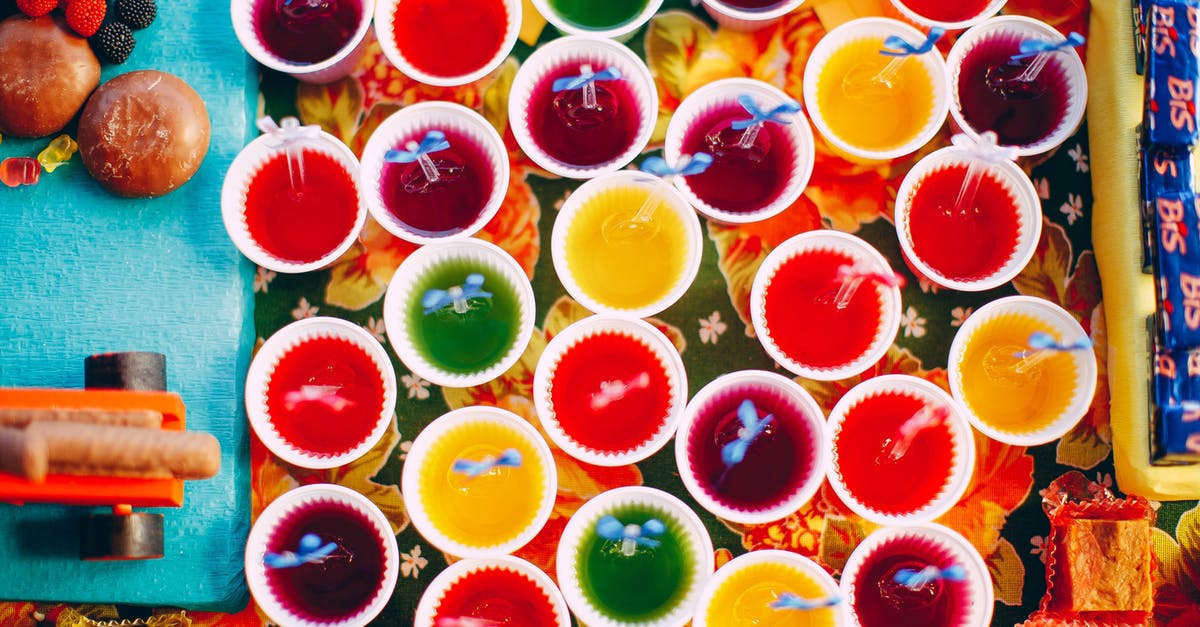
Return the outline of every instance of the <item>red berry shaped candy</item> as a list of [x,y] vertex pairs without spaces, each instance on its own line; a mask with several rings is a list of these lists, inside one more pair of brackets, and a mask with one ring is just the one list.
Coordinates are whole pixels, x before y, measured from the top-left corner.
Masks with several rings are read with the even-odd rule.
[[71,0],[66,9],[66,20],[69,27],[82,37],[90,37],[96,33],[103,23],[107,10],[107,4],[105,0]]
[[58,6],[58,0],[17,0],[16,3],[19,10],[30,17],[40,17],[49,13]]
[[0,162],[0,182],[9,187],[18,187],[22,185],[34,185],[38,183],[42,168],[38,160],[27,157],[11,157]]

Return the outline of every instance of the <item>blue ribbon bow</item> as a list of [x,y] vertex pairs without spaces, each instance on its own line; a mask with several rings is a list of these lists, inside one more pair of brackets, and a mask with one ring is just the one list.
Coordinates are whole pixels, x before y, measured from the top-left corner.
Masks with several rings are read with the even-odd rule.
[[[651,538],[666,533],[666,527],[660,520],[651,518],[641,525],[621,523],[617,518],[611,515],[605,515],[596,522],[596,533],[603,538],[610,541],[619,541],[632,548],[634,544],[652,548],[658,547],[660,542]],[[630,550],[625,554],[631,554]]]
[[414,142],[409,142],[405,150],[388,150],[384,156],[384,161],[395,163],[409,163],[417,161],[422,157],[432,153],[448,149],[452,147],[443,132],[436,130],[430,130],[420,142],[414,147]]
[[880,54],[887,56],[898,57],[923,54],[932,50],[940,39],[945,33],[945,29],[938,27],[932,27],[925,40],[920,45],[915,45],[896,35],[888,36],[883,43],[887,48],[880,50]]
[[724,445],[721,452],[723,461],[726,466],[732,466],[743,461],[748,447],[766,428],[774,418],[774,414],[769,414],[761,419],[759,419],[755,404],[749,399],[744,399],[738,408],[737,414],[743,428],[739,429],[737,439]]
[[281,553],[275,553],[269,552],[265,554],[263,560],[266,567],[274,569],[292,568],[309,563],[318,563],[322,561],[334,552],[338,545],[332,542],[322,544],[322,540],[318,535],[310,533],[301,537],[296,551],[285,551]]
[[1017,61],[1036,56],[1043,53],[1048,53],[1080,46],[1086,41],[1084,36],[1076,32],[1071,32],[1064,41],[1054,42],[1037,39],[1030,39],[1021,41],[1019,47],[1019,54],[1010,57],[1010,61]]
[[674,167],[668,164],[665,159],[655,156],[649,157],[641,164],[640,169],[644,172],[663,178],[671,176],[690,176],[704,172],[713,162],[713,157],[707,153],[699,152],[694,155],[683,155]]
[[618,80],[622,78],[622,74],[619,68],[611,66],[599,72],[586,72],[577,76],[573,76],[556,79],[552,84],[552,92],[558,92],[572,90],[577,90],[597,81],[603,81]]
[[471,478],[476,477],[496,467],[502,466],[515,468],[521,466],[522,460],[520,452],[514,448],[504,450],[499,457],[487,457],[479,461],[460,459],[453,463],[452,470],[457,473],[464,474]]
[[1047,350],[1061,352],[1089,349],[1093,346],[1091,339],[1085,336],[1073,342],[1067,343],[1061,343],[1057,342],[1053,335],[1042,331],[1036,331],[1031,333],[1027,342],[1031,350]]
[[808,610],[834,606],[842,602],[842,598],[837,595],[812,599],[804,598],[790,592],[784,592],[779,595],[778,599],[769,605],[770,608],[778,610],[787,609]]
[[468,310],[467,301],[473,298],[490,298],[494,296],[489,292],[483,291],[482,287],[485,279],[482,274],[474,273],[467,276],[462,286],[454,286],[444,290],[440,289],[428,289],[422,297],[422,304],[425,316],[452,304],[458,313],[464,313]]
[[895,582],[911,589],[917,590],[936,580],[961,581],[966,580],[966,570],[961,565],[955,564],[941,570],[935,566],[928,566],[920,570],[908,569],[901,569],[897,571],[894,577]]
[[800,103],[793,101],[787,101],[766,112],[761,109],[749,94],[738,95],[737,101],[752,117],[748,119],[733,121],[729,126],[735,130],[742,130],[754,125],[769,122],[780,124],[791,124],[791,119],[782,116],[796,113],[801,110]]

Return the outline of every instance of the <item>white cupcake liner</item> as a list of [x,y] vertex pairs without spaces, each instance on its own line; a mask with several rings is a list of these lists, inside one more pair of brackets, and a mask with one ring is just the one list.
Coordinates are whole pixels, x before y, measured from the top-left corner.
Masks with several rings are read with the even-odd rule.
[[[397,396],[396,376],[387,352],[371,334],[358,325],[338,318],[326,317],[312,317],[293,322],[270,336],[257,352],[248,370],[245,387],[245,405],[251,426],[257,436],[270,451],[283,461],[302,468],[323,469],[339,467],[354,461],[369,451],[385,433],[393,418]],[[375,426],[368,437],[348,451],[334,456],[301,449],[284,439],[272,422],[267,405],[267,390],[280,359],[300,344],[317,338],[335,338],[349,341],[369,355],[377,367],[384,392],[383,405]]]
[[[623,168],[636,158],[646,147],[657,123],[658,111],[658,97],[654,80],[645,62],[621,43],[595,36],[570,36],[554,40],[536,49],[521,65],[511,85],[508,103],[509,120],[513,135],[523,152],[540,167],[553,174],[566,178],[585,179]],[[533,91],[549,73],[567,63],[590,64],[596,72],[611,66],[618,67],[633,94],[640,112],[639,128],[633,142],[624,152],[609,161],[585,167],[565,163],[551,156],[537,144],[530,129],[528,105]]]
[[367,33],[371,27],[375,0],[362,0],[362,14],[354,35],[334,56],[316,63],[296,63],[278,56],[267,49],[256,31],[254,17],[255,7],[260,3],[253,0],[230,0],[230,11],[235,34],[245,51],[259,63],[267,68],[287,74],[307,83],[320,84],[330,83],[349,75],[355,68],[365,53],[369,40]]
[[975,429],[994,440],[1016,446],[1036,446],[1057,440],[1073,429],[1089,411],[1097,385],[1098,368],[1094,351],[1070,351],[1078,376],[1075,390],[1067,407],[1059,418],[1045,428],[1024,432],[1011,432],[998,429],[981,419],[967,404],[962,382],[961,365],[966,346],[984,323],[1001,315],[1024,314],[1045,323],[1047,331],[1066,342],[1087,335],[1082,327],[1070,313],[1050,301],[1030,296],[1011,296],[995,300],[981,307],[967,318],[955,335],[948,354],[948,378],[952,395],[962,404],[966,417]]
[[931,114],[914,138],[902,145],[888,150],[870,150],[852,145],[835,134],[825,120],[818,103],[818,83],[821,72],[833,54],[847,45],[858,41],[878,39],[882,48],[884,39],[895,34],[910,42],[923,42],[927,35],[898,20],[878,17],[867,17],[849,21],[837,27],[824,36],[813,49],[805,68],[803,80],[803,93],[809,116],[821,135],[838,151],[854,159],[871,162],[894,159],[914,153],[931,140],[944,125],[950,105],[949,86],[946,81],[946,63],[937,49],[917,56],[907,63],[919,62],[929,75],[933,86],[933,106]]
[[[548,521],[557,496],[557,481],[556,464],[548,444],[529,422],[507,410],[488,406],[470,406],[448,412],[436,419],[418,433],[404,462],[401,478],[401,493],[414,528],[429,542],[443,552],[462,558],[479,558],[500,556],[516,551],[533,539]],[[430,517],[425,502],[426,497],[422,492],[422,473],[430,450],[447,433],[481,424],[499,424],[526,440],[536,452],[536,459],[522,459],[522,466],[538,464],[545,480],[538,509],[530,523],[505,541],[494,545],[468,545],[453,539],[439,529]]]
[[[526,349],[533,331],[535,306],[533,290],[525,271],[506,251],[489,242],[471,238],[423,246],[404,260],[397,269],[385,295],[383,310],[385,327],[391,346],[401,361],[409,370],[436,385],[447,387],[465,388],[483,384],[500,376],[517,362]],[[470,373],[458,373],[445,369],[429,360],[418,351],[408,325],[408,310],[415,302],[418,307],[423,294],[414,292],[415,284],[440,263],[448,260],[464,260],[490,272],[493,277],[498,276],[512,287],[519,302],[520,317],[514,342],[503,356],[489,367]]]
[[[294,489],[280,496],[264,509],[254,524],[246,542],[244,568],[248,585],[255,602],[271,621],[277,624],[298,627],[361,627],[371,623],[389,602],[398,581],[399,569],[399,552],[390,522],[374,503],[354,490],[331,484],[313,484]],[[340,621],[312,621],[296,615],[285,607],[272,591],[268,582],[264,560],[269,541],[283,521],[296,510],[309,504],[319,502],[332,502],[345,505],[365,516],[370,522],[384,548],[384,580],[367,608]]]
[[[815,581],[823,590],[824,596],[836,596],[840,594],[839,584],[827,571],[811,559],[793,552],[775,549],[757,550],[738,556],[719,568],[706,584],[700,596],[701,600],[696,609],[692,622],[692,627],[710,627],[706,617],[716,592],[732,577],[749,568],[764,564],[777,564],[799,572]],[[841,609],[835,607],[832,612],[834,627],[842,627],[848,624]],[[726,627],[723,623],[712,627]]]
[[968,19],[952,22],[939,21],[925,17],[908,7],[903,0],[890,0],[892,7],[907,20],[926,30],[933,27],[939,27],[951,32],[969,28],[997,14],[1008,0],[992,0],[979,14]]
[[[702,589],[714,570],[715,561],[711,539],[701,520],[691,508],[674,496],[658,489],[640,486],[619,487],[602,493],[583,504],[568,521],[561,535],[556,557],[557,579],[567,603],[578,620],[589,627],[683,627],[692,617],[695,605],[699,602]],[[576,556],[581,542],[592,533],[600,518],[626,506],[638,506],[653,508],[682,528],[693,554],[691,581],[686,593],[671,611],[659,619],[639,622],[627,622],[608,616],[591,602],[583,592],[576,568]]]
[[[454,103],[434,101],[409,105],[397,111],[384,120],[371,136],[364,148],[362,158],[360,190],[372,217],[390,233],[401,239],[418,244],[465,239],[479,232],[499,211],[508,189],[510,170],[510,162],[503,140],[493,126],[475,111]],[[387,207],[381,191],[385,154],[390,150],[402,148],[401,143],[410,140],[419,141],[428,130],[453,131],[466,136],[481,147],[488,158],[492,183],[491,193],[476,220],[460,230],[450,234],[433,236],[418,232],[398,219]]]
[[[732,522],[746,524],[764,524],[784,518],[797,510],[813,498],[825,479],[829,459],[824,446],[825,434],[825,417],[820,407],[808,392],[792,380],[773,372],[758,370],[745,370],[721,375],[697,392],[687,406],[675,442],[675,455],[678,472],[689,494],[706,510],[718,517]],[[748,509],[734,508],[719,501],[703,488],[693,466],[688,446],[697,420],[713,401],[743,387],[765,388],[792,406],[793,410],[802,415],[813,436],[812,448],[808,451],[795,451],[798,458],[806,453],[814,465],[806,481],[775,505],[764,509]]]
[[648,0],[647,5],[636,17],[629,21],[607,29],[599,29],[591,28],[571,22],[560,15],[551,7],[548,0],[532,0],[532,4],[543,17],[563,35],[572,36],[588,36],[600,38],[610,38],[619,41],[624,41],[630,39],[634,33],[651,19],[663,4],[663,0]]
[[[825,444],[829,463],[827,478],[838,497],[854,512],[863,518],[882,525],[889,525],[931,521],[945,514],[961,499],[973,476],[976,452],[973,435],[967,421],[965,408],[942,389],[923,379],[907,375],[884,375],[865,380],[849,390],[838,402],[830,413]],[[928,404],[946,407],[949,411],[947,424],[954,442],[954,452],[950,474],[940,492],[932,501],[913,511],[897,514],[881,512],[862,502],[846,488],[841,474],[835,445],[846,415],[863,400],[877,396],[885,392],[894,392],[924,400]]]
[[750,313],[755,333],[764,349],[775,361],[794,374],[819,381],[834,381],[861,374],[882,358],[890,347],[899,329],[901,314],[901,296],[899,287],[880,287],[883,295],[880,325],[868,350],[862,355],[846,364],[829,368],[817,367],[801,363],[785,353],[772,339],[765,316],[765,296],[773,277],[783,264],[802,252],[821,250],[835,251],[847,254],[855,260],[855,264],[862,264],[874,271],[891,275],[893,271],[887,260],[871,245],[858,237],[837,231],[821,229],[795,235],[782,243],[768,254],[755,275],[750,296]]
[[[672,116],[667,129],[664,147],[664,156],[669,163],[675,163],[682,157],[684,140],[693,126],[712,112],[736,104],[738,95],[747,94],[753,97],[763,110],[769,110],[775,106],[793,99],[774,86],[754,79],[740,78],[728,78],[706,84],[685,98]],[[693,192],[686,177],[675,177],[675,185],[694,208],[708,219],[727,224],[742,224],[764,220],[779,214],[786,209],[800,197],[811,178],[815,161],[814,139],[807,119],[801,112],[792,114],[792,122],[781,127],[791,140],[793,169],[779,197],[757,211],[747,212],[728,211],[704,201]]]
[[[497,68],[510,54],[517,40],[522,20],[522,0],[495,0],[504,4],[507,18],[504,36],[499,50],[482,66],[466,74],[451,76],[431,74],[418,69],[406,58],[396,42],[394,31],[394,18],[396,7],[401,2],[418,0],[371,0],[375,3],[374,12],[374,22],[381,49],[388,61],[405,75],[421,83],[434,86],[459,86],[481,79]],[[445,33],[447,48],[452,47],[457,36],[462,33]]]
[[[676,188],[656,180],[650,175],[634,171],[622,171],[604,175],[586,182],[571,193],[556,216],[551,236],[551,250],[553,265],[560,281],[570,296],[592,312],[627,318],[644,318],[658,314],[678,301],[686,292],[696,277],[703,252],[701,225],[694,211]],[[652,193],[662,195],[663,201],[655,211],[674,211],[685,230],[686,256],[682,274],[670,291],[658,300],[638,308],[620,308],[603,303],[579,285],[570,269],[567,258],[566,243],[569,230],[580,211],[597,194],[614,187],[626,187],[649,184]],[[630,207],[635,212],[638,207]]]
[[972,600],[967,617],[958,627],[985,627],[991,623],[995,600],[992,581],[987,565],[975,547],[956,531],[936,523],[917,523],[882,528],[870,534],[852,551],[843,570],[840,586],[849,624],[860,625],[859,619],[853,609],[853,602],[856,592],[855,579],[869,556],[881,546],[892,540],[910,538],[931,543],[944,549],[956,558],[956,562],[966,570],[967,578],[964,583]]
[[[949,112],[953,123],[968,135],[977,138],[990,129],[976,129],[968,123],[963,113],[958,92],[958,85],[964,59],[977,45],[997,36],[1014,36],[1057,42],[1065,41],[1065,37],[1053,27],[1036,19],[1020,16],[1007,15],[987,19],[962,34],[951,49],[946,60],[949,94]],[[1076,131],[1083,119],[1087,103],[1088,85],[1086,73],[1082,60],[1073,48],[1052,54],[1049,64],[1056,64],[1063,68],[1067,79],[1068,92],[1066,110],[1063,120],[1048,136],[1039,141],[1027,145],[1013,146],[1019,156],[1031,156],[1047,152],[1061,145]]]
[[222,217],[227,232],[235,245],[243,255],[258,265],[278,273],[300,273],[323,269],[331,265],[353,245],[365,222],[367,212],[364,196],[359,189],[359,163],[353,152],[343,143],[331,134],[321,131],[319,137],[309,140],[301,140],[294,144],[297,149],[320,152],[333,158],[344,167],[354,185],[357,196],[357,211],[354,225],[338,246],[320,258],[308,263],[294,262],[277,257],[263,248],[251,235],[246,218],[246,200],[251,181],[271,159],[286,150],[270,146],[271,139],[265,135],[256,138],[237,155],[226,174],[222,184],[221,201]]
[[[538,361],[533,380],[533,400],[543,427],[551,441],[570,456],[586,463],[607,467],[628,465],[642,461],[662,449],[675,433],[686,404],[688,388],[686,371],[681,357],[669,338],[653,326],[641,320],[595,315],[573,323],[550,340]],[[651,438],[632,449],[619,452],[595,450],[582,444],[565,432],[557,418],[551,394],[555,373],[562,357],[583,340],[605,333],[611,333],[635,340],[647,348],[656,356],[666,375],[670,388],[670,397],[666,415],[659,417],[661,425]]]
[[[898,191],[895,203],[894,223],[903,254],[921,274],[937,285],[950,289],[973,292],[993,289],[1013,280],[1032,259],[1040,239],[1042,224],[1042,210],[1039,196],[1027,174],[1012,161],[997,162],[985,160],[958,147],[948,147],[931,153],[916,163],[905,176]],[[914,249],[909,227],[910,204],[918,185],[927,175],[958,165],[970,167],[973,162],[997,180],[1014,199],[1018,210],[1018,244],[1014,253],[1003,266],[991,275],[977,280],[957,280],[946,277],[928,265]]]
[[762,10],[750,10],[738,8],[717,0],[703,0],[703,8],[721,27],[737,31],[749,32],[759,30],[775,24],[783,16],[795,10],[804,4],[805,0],[783,0],[778,5]]
[[435,627],[435,618],[446,593],[460,582],[481,571],[500,570],[513,572],[534,583],[544,594],[548,603],[553,606],[558,627],[570,627],[571,623],[569,612],[561,592],[547,574],[526,560],[512,556],[498,556],[488,558],[466,559],[450,565],[431,581],[420,599],[415,612],[414,627]]

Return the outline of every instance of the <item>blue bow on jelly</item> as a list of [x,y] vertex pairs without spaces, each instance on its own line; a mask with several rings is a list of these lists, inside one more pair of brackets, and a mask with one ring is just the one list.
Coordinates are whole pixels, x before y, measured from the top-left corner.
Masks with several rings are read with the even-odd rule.
[[454,286],[447,289],[428,289],[423,296],[421,303],[424,309],[424,314],[428,315],[450,305],[454,306],[456,312],[465,313],[468,309],[468,301],[473,298],[492,298],[492,293],[481,290],[485,279],[482,274],[473,273],[467,276],[462,286]]
[[522,460],[521,453],[517,449],[512,448],[504,450],[499,457],[487,457],[479,461],[460,459],[454,461],[452,468],[454,472],[466,475],[470,477],[476,477],[496,467],[520,467]]
[[738,96],[737,101],[752,117],[748,119],[732,121],[730,127],[735,130],[742,130],[754,125],[769,122],[780,124],[791,124],[791,119],[782,116],[796,113],[801,110],[800,103],[793,101],[787,101],[766,112],[760,109],[757,104],[750,95],[744,94]]
[[264,116],[256,119],[256,126],[265,135],[270,137],[269,143],[274,147],[286,147],[302,139],[314,139],[320,136],[321,128],[317,125],[301,125],[297,118],[289,116],[282,119],[280,123],[276,123],[274,119],[269,116]]
[[1031,350],[1018,352],[1015,356],[1019,358],[1023,358],[1035,351],[1045,351],[1064,352],[1089,349],[1093,346],[1091,339],[1085,336],[1073,342],[1067,343],[1059,343],[1051,334],[1041,331],[1036,331],[1030,334],[1027,343]]
[[448,149],[452,147],[443,132],[431,129],[419,143],[409,142],[405,150],[388,150],[384,156],[384,161],[395,163],[409,163],[416,162],[422,157],[432,153]]
[[598,520],[595,528],[598,535],[607,540],[614,541],[620,541],[627,544],[632,543],[650,548],[655,548],[659,546],[660,542],[651,538],[666,533],[666,527],[660,520],[651,518],[641,525],[633,524],[623,524],[615,517],[607,514]]
[[743,427],[738,431],[737,439],[724,445],[721,453],[723,462],[727,466],[732,466],[743,461],[748,447],[765,429],[774,418],[773,414],[769,414],[761,419],[759,419],[756,407],[751,399],[744,399],[738,408],[737,415]]
[[932,50],[946,31],[939,27],[932,27],[925,40],[920,45],[915,45],[896,35],[888,36],[883,43],[887,48],[880,50],[880,54],[888,56],[898,57],[923,54]]
[[966,577],[966,570],[960,565],[955,564],[941,570],[935,566],[928,566],[920,570],[908,569],[899,569],[893,578],[896,583],[914,590],[918,590],[932,582],[940,580],[955,581],[964,581]]
[[1076,32],[1071,32],[1065,40],[1057,42],[1035,39],[1021,40],[1019,47],[1019,54],[1010,57],[1010,61],[1017,61],[1036,56],[1043,53],[1048,53],[1080,46],[1086,41],[1084,36]]
[[577,76],[564,77],[555,80],[552,84],[552,91],[557,92],[580,89],[590,83],[594,83],[598,81],[620,80],[622,76],[620,69],[614,66],[611,66],[599,72],[586,72]]
[[769,608],[779,610],[785,609],[808,610],[829,607],[839,604],[843,599],[839,596],[835,595],[812,599],[805,598],[789,592],[784,592],[779,595],[778,599],[771,603]]
[[332,542],[323,544],[321,539],[318,535],[310,533],[301,537],[296,551],[285,551],[281,553],[275,553],[269,552],[265,554],[263,560],[266,567],[274,569],[291,568],[310,563],[320,563],[337,549],[337,544]]
[[641,164],[640,169],[644,172],[663,178],[671,176],[689,176],[704,172],[713,162],[713,157],[707,153],[699,152],[694,155],[683,155],[675,166],[671,166],[665,159],[655,156],[649,157]]

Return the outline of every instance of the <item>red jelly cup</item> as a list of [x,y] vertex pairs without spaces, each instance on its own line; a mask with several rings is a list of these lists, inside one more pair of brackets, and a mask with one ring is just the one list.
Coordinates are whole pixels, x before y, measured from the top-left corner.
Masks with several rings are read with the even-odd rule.
[[1070,48],[1052,53],[1035,80],[1045,91],[1036,98],[1006,99],[987,85],[986,77],[989,69],[1003,65],[1018,51],[1022,41],[1033,39],[1060,43],[1066,38],[1053,27],[1043,22],[1023,16],[1001,16],[986,20],[962,34],[951,49],[946,59],[950,93],[950,114],[953,124],[969,135],[978,137],[987,131],[997,132],[1001,145],[1015,147],[1019,156],[1039,155],[1058,147],[1072,135],[1082,122],[1087,105],[1088,85],[1084,64],[1076,51]]
[[[836,494],[856,514],[879,525],[930,521],[948,512],[961,498],[972,479],[975,462],[974,436],[966,417],[966,410],[946,392],[928,381],[907,375],[885,375],[865,380],[849,390],[831,411],[826,431],[826,454],[830,460],[827,477]],[[905,434],[906,425],[928,409],[926,417],[932,421]]]
[[[993,586],[988,567],[976,548],[956,531],[936,523],[924,523],[882,528],[870,534],[853,550],[843,570],[840,586],[849,623],[862,627],[891,627],[895,625],[939,624],[960,627],[985,627],[991,623],[994,600]],[[917,571],[930,566],[943,570],[952,566],[962,567],[962,581],[940,580],[912,590],[895,581],[896,573],[903,569]]]
[[997,14],[1006,4],[1007,0],[969,0],[965,3],[948,2],[947,0],[890,0],[891,7],[899,16],[925,30],[935,27],[942,28],[947,31],[957,31],[969,28]]
[[[765,135],[771,147],[759,165],[761,169],[747,172],[744,165],[736,163],[725,166],[720,155],[714,155],[714,162],[707,171],[696,175],[675,177],[675,185],[696,210],[710,220],[728,224],[741,224],[764,220],[783,212],[799,198],[811,178],[815,160],[814,138],[807,119],[800,111],[788,116],[791,120],[788,124],[765,124],[758,134]],[[749,95],[764,112],[793,99],[776,87],[755,79],[729,78],[707,84],[686,97],[671,118],[665,137],[664,156],[669,163],[678,163],[683,154],[714,153],[708,139],[714,125],[750,117],[738,101],[740,95]],[[713,192],[729,194],[734,190],[749,190],[752,183],[759,191],[759,199],[713,198]]]
[[[406,75],[422,83],[435,86],[459,86],[479,80],[497,68],[511,52],[516,42],[522,21],[522,0],[378,0],[375,5],[374,21],[380,46],[388,61]],[[398,32],[398,24],[414,31]],[[405,41],[402,37],[417,37],[420,41]]]
[[[258,607],[275,624],[305,627],[363,627],[375,619],[391,599],[398,580],[400,561],[396,539],[388,519],[373,502],[354,490],[331,484],[313,484],[294,489],[275,499],[258,516],[247,539],[244,565],[248,586]],[[340,542],[334,552],[322,561],[287,568],[270,568],[266,566],[267,553],[296,552],[299,535],[314,533],[324,542]],[[334,602],[346,607],[333,607]]]
[[[510,161],[502,139],[489,122],[476,112],[461,105],[447,102],[424,102],[405,107],[385,119],[370,137],[362,153],[361,189],[371,216],[390,233],[404,240],[418,244],[464,239],[480,231],[498,212],[507,192],[510,173]],[[450,146],[446,150],[429,153],[428,158],[444,164],[450,159],[463,168],[456,179],[438,185],[453,185],[455,194],[450,196],[446,187],[430,194],[420,191],[420,184],[427,181],[418,162],[394,163],[385,160],[389,151],[402,151],[413,143],[420,143],[432,131],[442,132]]]
[[683,362],[673,343],[660,331],[645,321],[606,316],[592,316],[572,324],[551,339],[538,362],[533,379],[533,398],[542,426],[550,440],[569,455],[586,463],[602,466],[619,466],[640,462],[660,450],[673,436],[687,400],[687,377]]
[[[363,195],[359,189],[359,163],[353,152],[335,137],[323,131],[315,131],[311,137],[298,139],[284,148],[270,135],[259,136],[244,148],[233,161],[224,179],[221,196],[222,217],[227,233],[242,254],[259,266],[281,273],[301,273],[327,268],[353,245],[365,222],[367,211]],[[313,200],[305,205],[295,198],[278,198],[285,184],[302,187],[312,185]],[[344,196],[330,197],[334,189],[346,192]],[[339,211],[328,203],[341,202]],[[303,215],[296,215],[297,209],[306,209]]]
[[870,244],[855,236],[831,230],[815,230],[793,236],[771,251],[755,274],[750,297],[752,323],[760,343],[774,360],[792,373],[809,379],[833,381],[861,374],[884,356],[899,330],[901,311],[900,288],[864,280],[841,307],[837,307],[838,295],[844,281],[837,276],[842,266],[889,277],[894,273],[886,259]]
[[413,627],[436,627],[441,619],[476,618],[501,624],[511,624],[526,627],[567,627],[571,625],[570,616],[562,593],[547,574],[526,560],[512,556],[467,559],[451,564],[429,583],[416,608]]
[[[645,62],[625,46],[612,40],[591,36],[570,36],[554,40],[536,49],[521,66],[513,80],[508,105],[510,127],[522,151],[541,168],[561,177],[587,179],[623,168],[639,155],[648,143],[658,120],[658,98],[654,80]],[[582,89],[553,92],[555,79],[584,75],[584,65],[596,74],[613,67],[620,72],[621,79],[596,81],[597,98],[610,97],[616,102],[612,117],[599,122],[572,122],[575,126],[569,126],[563,116],[568,116],[568,105],[561,104],[574,94],[582,94]]]
[[[1042,211],[1039,196],[1027,174],[1013,162],[1005,160],[989,160],[957,147],[949,147],[930,154],[918,161],[904,177],[896,197],[894,222],[901,249],[916,271],[936,284],[949,289],[972,292],[993,289],[1011,281],[1024,269],[1036,251],[1042,228]],[[980,182],[970,208],[964,208],[961,218],[940,218],[934,211],[958,211],[954,203],[971,168],[979,169]],[[913,215],[920,198],[920,214]]]
[[[676,438],[675,455],[679,473],[688,492],[705,509],[720,518],[741,524],[764,524],[785,518],[800,508],[814,496],[825,478],[829,458],[824,448],[825,424],[823,411],[809,393],[792,380],[772,372],[749,370],[722,375],[701,389],[688,404]],[[731,466],[723,464],[722,450],[743,435],[739,405],[745,400],[753,401],[760,420],[769,414],[773,416],[762,433],[750,441],[740,462]]]
[[[346,42],[324,59],[304,60],[289,59],[273,49],[264,36],[259,20],[271,16],[255,17],[262,5],[274,5],[276,0],[231,0],[230,12],[235,33],[239,41],[248,54],[265,67],[290,75],[301,81],[318,84],[330,83],[349,75],[355,68],[365,53],[369,39],[366,34],[371,27],[375,0],[358,0],[356,20]],[[311,41],[313,37],[332,36],[319,30],[293,35],[298,39]],[[353,2],[343,1],[346,6],[354,6]]]
[[336,468],[358,459],[376,444],[393,420],[397,391],[396,377],[386,351],[372,335],[360,326],[341,319],[326,317],[314,317],[291,323],[268,338],[256,354],[248,371],[245,388],[245,403],[250,424],[258,438],[281,460],[299,467],[317,469]]

